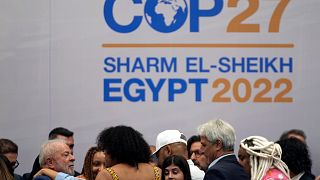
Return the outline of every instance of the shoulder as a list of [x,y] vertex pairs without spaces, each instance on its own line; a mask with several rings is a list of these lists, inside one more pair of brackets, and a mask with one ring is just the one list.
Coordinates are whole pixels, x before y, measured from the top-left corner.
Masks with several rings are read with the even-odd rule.
[[231,156],[227,156],[218,161],[214,166],[211,167],[214,169],[218,169],[228,171],[230,170],[239,171],[237,170],[242,171],[243,169],[243,168],[239,163],[236,158],[235,155],[229,155]]
[[113,179],[111,175],[107,170],[107,168],[99,172],[97,176],[96,175],[96,180],[112,180]]
[[265,175],[262,179],[264,180],[271,179],[275,179],[273,178],[278,179],[287,180],[289,179],[286,175],[276,168],[272,168],[268,170]]
[[235,179],[240,180],[250,180],[250,178],[248,174],[243,171],[233,171],[230,169],[218,169],[212,168],[208,170],[205,175],[204,180],[209,180],[213,179],[218,180],[231,180]]
[[237,180],[244,179],[250,179],[248,174],[244,171],[243,167],[239,164],[235,157],[236,156],[227,156],[218,161],[216,164],[209,168],[205,175],[205,177],[211,177],[206,179],[239,179]]
[[112,167],[112,168],[116,173],[120,180],[121,179],[140,179],[149,180],[160,179],[161,175],[161,169],[148,163],[139,163],[138,168],[137,167],[133,167],[126,164],[119,164]]

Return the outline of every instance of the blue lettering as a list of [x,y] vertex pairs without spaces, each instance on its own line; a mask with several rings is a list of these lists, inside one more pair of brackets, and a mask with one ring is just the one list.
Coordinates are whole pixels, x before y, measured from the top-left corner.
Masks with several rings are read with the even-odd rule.
[[211,9],[207,9],[203,10],[199,9],[199,0],[190,0],[190,32],[199,32],[199,21],[200,17],[205,17],[214,16],[218,14],[222,11],[223,5],[223,0],[213,0],[214,2],[214,7]]
[[137,69],[141,71],[141,72],[145,72],[145,70],[140,58],[138,57],[137,57],[134,63],[132,68],[132,72],[135,72],[136,70]]
[[198,64],[194,62],[198,60],[197,59],[196,57],[187,57],[186,62],[186,72],[197,72],[196,68],[193,69],[192,67],[196,66]]
[[153,57],[148,57],[147,60],[147,72],[151,72],[151,68],[152,66],[155,70],[155,72],[159,72],[158,64],[159,62],[157,58]]
[[284,62],[284,58],[280,58],[280,72],[284,72],[284,68],[286,65],[289,69],[288,70],[288,72],[292,73],[293,69],[293,59],[291,56],[289,59],[289,62],[287,63]]
[[202,100],[201,98],[202,96],[201,92],[202,92],[201,86],[202,84],[206,84],[208,83],[208,79],[189,79],[189,83],[191,84],[195,84],[195,100],[198,102]]
[[259,67],[260,72],[263,72],[264,64],[264,58],[262,57],[260,57],[260,67],[259,65],[260,69]]
[[[109,27],[115,31],[122,33],[128,33],[133,31],[137,29],[140,25],[142,20],[142,16],[134,16],[134,17],[131,23],[127,25],[121,25],[115,21],[113,14],[114,11],[113,10],[114,4],[116,0],[107,0],[105,1],[104,10],[104,14],[105,20]],[[132,0],[134,4],[142,4],[142,0]]]
[[243,58],[242,56],[241,61],[240,63],[237,63],[237,61],[235,57],[233,57],[232,60],[232,72],[236,72],[236,68],[237,66],[241,67],[241,72],[244,72],[245,70],[245,58]]
[[109,102],[113,101],[114,102],[120,102],[122,101],[122,97],[120,96],[111,96],[111,93],[114,92],[121,92],[121,89],[118,87],[111,87],[111,84],[120,84],[122,82],[121,79],[104,79],[104,101]]
[[131,78],[133,79],[129,79],[124,85],[124,94],[126,98],[130,101],[134,102],[141,101],[145,101],[145,90],[143,89],[138,89],[137,87],[136,92],[137,96],[132,96],[130,93],[130,88],[132,84],[137,84],[139,87],[142,86],[144,87],[144,84],[142,80],[135,78]]
[[199,68],[199,72],[203,73],[210,72],[210,70],[209,69],[205,69],[203,65],[204,63],[203,64],[203,59],[201,56],[199,59],[199,65],[200,63]]
[[128,57],[124,63],[121,62],[121,58],[119,56],[117,59],[117,66],[118,64],[117,68],[117,72],[121,72],[121,66],[124,66],[126,68],[126,72],[129,72],[130,68],[129,69],[130,65],[130,58]]
[[219,63],[220,65],[218,69],[220,72],[225,73],[230,72],[231,68],[229,64],[230,60],[230,59],[226,57],[223,57],[219,59]]
[[254,72],[258,72],[257,68],[256,70],[257,64],[257,60],[259,60],[255,57],[248,57],[247,60],[247,72],[250,73]]
[[[168,96],[169,96],[168,98],[170,102],[174,101],[175,94],[181,94],[185,92],[187,88],[187,84],[185,80],[181,79],[169,79],[168,86]],[[179,85],[181,87],[179,88],[175,88],[175,85]]]
[[115,71],[116,67],[113,63],[115,62],[115,59],[111,57],[107,57],[106,59],[105,57],[104,63],[106,66],[105,68],[104,66],[104,71],[108,73],[113,72]]
[[[162,72],[177,72],[177,59],[176,57],[172,57],[170,63],[171,64],[168,64],[166,59],[165,57],[161,57],[161,66]],[[163,70],[166,69],[166,71]]]
[[272,72],[278,72],[275,66],[274,67],[274,63],[277,59],[277,57],[274,57],[270,62],[269,59],[266,58],[265,63],[265,72],[269,72],[269,68],[270,68],[274,71]]
[[159,99],[159,93],[166,79],[162,79],[164,78],[160,79],[157,85],[155,86],[153,83],[152,79],[146,79],[146,81],[150,88],[153,94],[153,101],[158,101]]

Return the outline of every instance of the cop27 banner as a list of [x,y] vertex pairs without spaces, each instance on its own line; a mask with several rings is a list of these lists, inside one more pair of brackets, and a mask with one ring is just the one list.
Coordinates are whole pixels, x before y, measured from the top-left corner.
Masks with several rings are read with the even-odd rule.
[[79,0],[50,0],[8,1],[2,0],[0,6],[0,136],[13,139],[19,146],[19,166],[16,172],[23,173],[30,170],[31,164],[39,151],[40,145],[47,137],[49,130],[60,125],[75,131],[75,144],[76,168],[78,172],[82,167],[83,158],[89,146],[94,144],[97,135],[103,128],[120,124],[132,126],[141,132],[150,144],[154,144],[157,134],[166,129],[178,129],[188,137],[196,133],[197,126],[213,118],[222,118],[234,126],[237,134],[237,148],[240,140],[251,135],[260,135],[276,142],[283,131],[294,128],[302,129],[306,132],[313,162],[314,174],[320,174],[319,113],[319,64],[320,0],[101,0],[97,1]]
[[[289,35],[290,31],[284,26],[291,23],[285,15],[290,9],[290,0],[268,1],[251,0],[247,1],[231,0],[226,1],[220,0],[207,1],[193,0],[188,1],[182,0],[152,0],[144,1],[138,0],[126,1],[106,0],[104,6],[104,17],[107,28],[114,32],[114,37],[110,37],[101,45],[108,50],[118,50],[122,53],[106,54],[103,67],[106,78],[104,80],[104,99],[105,103],[122,102],[171,102],[180,101],[180,97],[185,102],[242,103],[293,103],[295,99],[294,87],[295,67],[298,63],[294,40]],[[146,32],[145,36],[138,38],[134,35],[142,31]],[[127,75],[130,77],[113,77],[121,74]],[[128,51],[139,52],[131,56]],[[129,12],[123,17],[124,9]],[[122,39],[116,37],[129,37]]]
[[[126,1],[106,0],[103,7],[105,26],[108,36],[101,38],[101,46],[103,53],[103,100],[105,104],[129,103],[133,108],[137,105],[144,107],[145,111],[140,111],[142,119],[159,128],[196,129],[197,125],[205,119],[216,117],[226,118],[236,125],[237,133],[241,138],[251,134],[258,134],[266,136],[270,139],[276,140],[285,129],[295,128],[303,129],[312,136],[319,137],[319,133],[313,132],[312,124],[318,124],[311,114],[317,111],[314,107],[319,97],[312,89],[320,84],[311,76],[318,65],[315,49],[318,38],[319,20],[315,20],[312,14],[318,14],[313,7],[319,7],[319,1],[282,0],[150,0],[144,1],[138,0]],[[315,158],[315,167],[319,167],[319,159]],[[317,144],[312,144],[312,148],[316,148]]]

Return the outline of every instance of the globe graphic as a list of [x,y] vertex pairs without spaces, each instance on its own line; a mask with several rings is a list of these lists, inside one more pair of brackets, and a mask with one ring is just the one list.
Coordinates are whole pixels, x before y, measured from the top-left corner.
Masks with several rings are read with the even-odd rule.
[[160,32],[167,33],[175,31],[181,27],[184,23],[186,20],[188,12],[187,4],[186,4],[185,0],[147,0],[144,11],[145,18],[150,26],[154,29]]

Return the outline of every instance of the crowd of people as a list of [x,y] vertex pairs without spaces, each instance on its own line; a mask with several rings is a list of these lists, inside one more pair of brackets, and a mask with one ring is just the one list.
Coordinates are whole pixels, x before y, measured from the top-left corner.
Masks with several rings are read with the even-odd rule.
[[238,152],[234,152],[236,139],[235,130],[229,123],[220,119],[216,119],[203,124],[198,127],[197,134],[187,139],[185,135],[178,130],[165,130],[157,135],[155,146],[148,144],[141,133],[131,127],[125,126],[108,127],[99,133],[96,142],[96,146],[89,148],[85,156],[82,171],[78,172],[74,170],[74,164],[75,158],[73,154],[74,140],[72,131],[62,127],[54,128],[49,134],[48,140],[41,145],[39,155],[35,160],[31,171],[22,175],[14,174],[14,170],[19,164],[18,159],[18,146],[9,139],[0,139],[0,180],[7,180],[101,180],[291,180],[320,180],[320,177],[315,177],[311,171],[312,165],[306,141],[306,134],[301,130],[294,129],[283,133],[277,143],[260,136],[249,136],[240,141],[240,146]]

